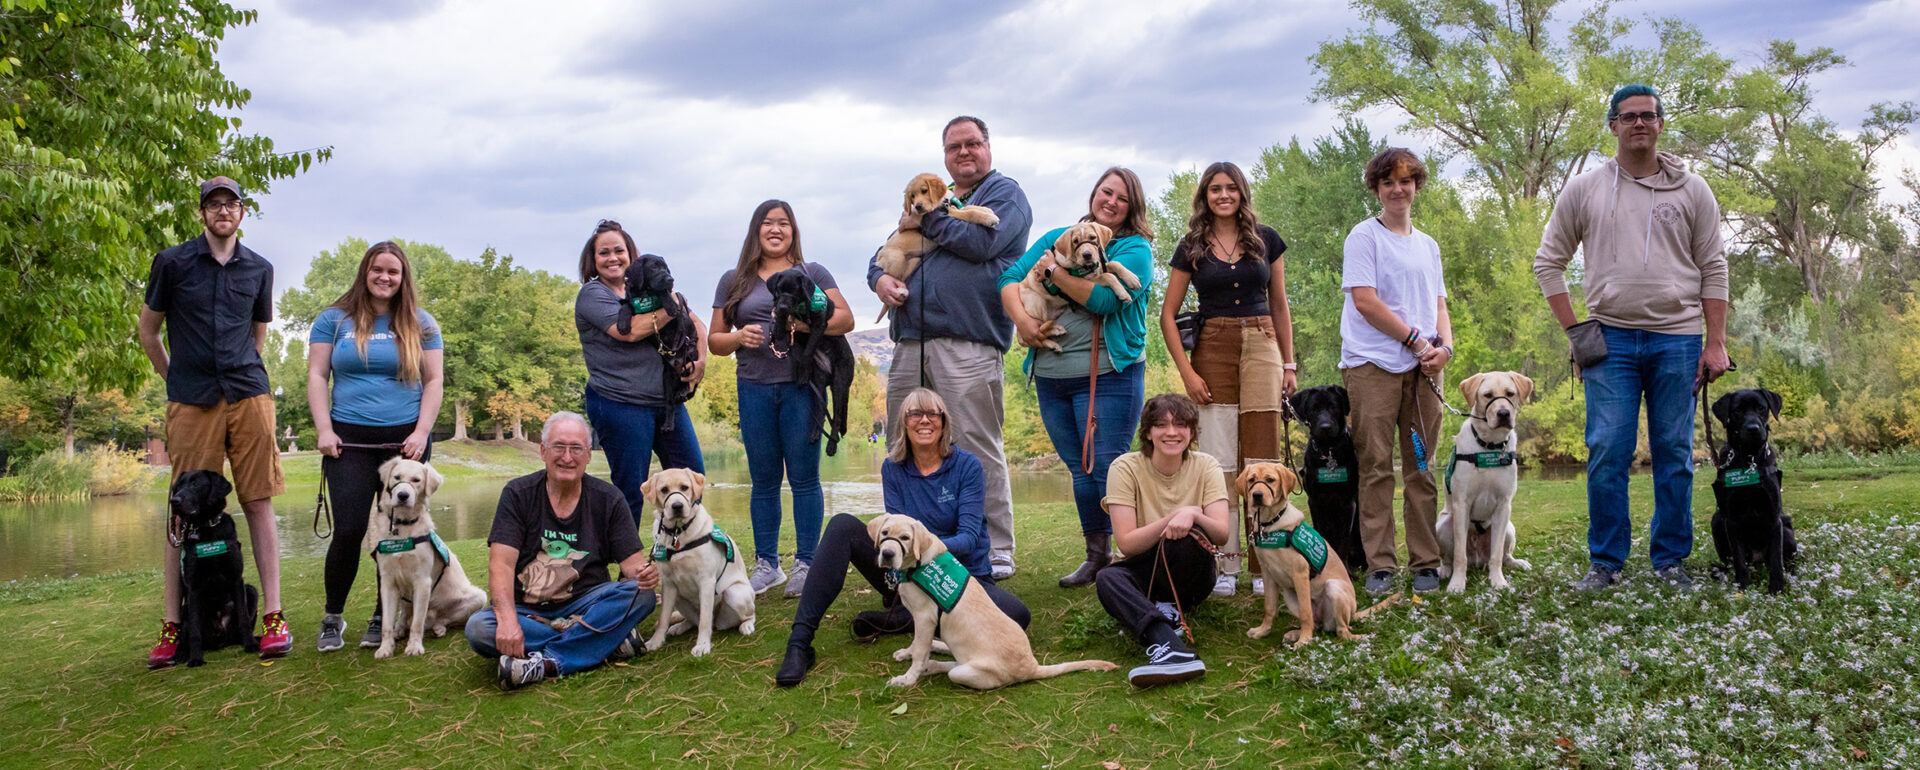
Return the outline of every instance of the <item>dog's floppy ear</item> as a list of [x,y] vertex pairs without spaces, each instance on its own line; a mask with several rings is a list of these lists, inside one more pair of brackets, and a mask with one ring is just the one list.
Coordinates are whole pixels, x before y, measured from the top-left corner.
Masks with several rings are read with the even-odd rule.
[[1254,471],[1253,465],[1247,465],[1236,478],[1235,483],[1235,488],[1238,495],[1243,497],[1247,495],[1250,487]]
[[378,476],[381,481],[383,486],[389,486],[393,469],[403,458],[397,455],[382,463],[378,469]]
[[1279,478],[1283,496],[1290,495],[1300,490],[1299,478],[1293,469],[1282,465],[1276,467],[1276,473]]
[[1477,403],[1477,392],[1481,379],[1485,377],[1485,373],[1477,373],[1459,382],[1459,389],[1463,397],[1468,404],[1470,409],[1475,407]]
[[702,500],[704,496],[705,483],[705,477],[703,473],[689,471],[693,479],[693,495],[696,500]]
[[1782,396],[1770,390],[1763,388],[1757,390],[1763,396],[1769,407],[1772,416],[1776,418],[1780,416],[1784,404]]
[[1509,372],[1508,374],[1514,379],[1516,386],[1517,394],[1517,401],[1521,403],[1529,402],[1534,389],[1534,382],[1528,377],[1517,372]]
[[1299,391],[1286,399],[1287,406],[1296,420],[1303,418],[1304,414],[1303,409],[1304,403],[1304,391]]
[[877,544],[880,538],[881,529],[884,525],[886,519],[893,514],[887,513],[882,513],[868,522],[867,528],[869,540]]
[[1111,228],[1103,224],[1096,222],[1090,222],[1096,236],[1097,241],[1103,253],[1113,238],[1113,232]]
[[1052,251],[1058,255],[1066,255],[1071,253],[1072,249],[1072,240],[1074,232],[1074,227],[1069,227],[1061,232],[1052,245]]
[[1349,395],[1347,389],[1342,386],[1337,385],[1333,386],[1329,386],[1337,397],[1337,403],[1343,423],[1351,411]]
[[441,485],[444,481],[444,476],[429,464],[423,464],[425,471],[425,491],[428,496],[432,495]]
[[1716,419],[1724,425],[1728,425],[1731,418],[1731,413],[1733,405],[1734,393],[1727,393],[1716,400],[1712,407],[1712,413]]
[[232,485],[223,475],[216,472],[209,472],[211,476],[208,502],[213,505],[209,506],[215,510],[224,510],[225,499],[233,490]]
[[654,496],[654,490],[656,487],[656,481],[660,474],[655,474],[647,479],[641,486],[641,491],[644,499],[648,502],[658,504]]
[[916,519],[912,519],[910,524],[912,533],[912,544],[917,562],[922,565],[931,563],[938,554],[946,550],[943,542],[928,529],[923,523]]

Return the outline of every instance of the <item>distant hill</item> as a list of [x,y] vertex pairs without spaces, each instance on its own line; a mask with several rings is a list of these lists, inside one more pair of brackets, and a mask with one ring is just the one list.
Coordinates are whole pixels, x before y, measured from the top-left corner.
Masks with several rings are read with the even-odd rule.
[[864,357],[874,362],[879,370],[884,373],[889,369],[895,344],[890,340],[888,328],[882,327],[874,329],[849,333],[846,337],[856,357]]

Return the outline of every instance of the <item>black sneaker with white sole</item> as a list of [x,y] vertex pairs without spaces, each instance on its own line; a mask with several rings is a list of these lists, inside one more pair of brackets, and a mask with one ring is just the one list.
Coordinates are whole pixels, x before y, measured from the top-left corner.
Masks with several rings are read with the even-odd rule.
[[382,618],[378,613],[370,618],[367,628],[359,642],[359,647],[366,649],[373,649],[379,647],[382,642]]
[[1160,686],[1182,682],[1198,678],[1205,673],[1205,665],[1194,652],[1177,640],[1152,644],[1147,649],[1148,663],[1130,670],[1128,677],[1131,684],[1141,688]]
[[317,638],[317,651],[322,652],[328,652],[340,650],[344,647],[344,634],[346,627],[345,620],[336,615],[328,615],[323,618]]

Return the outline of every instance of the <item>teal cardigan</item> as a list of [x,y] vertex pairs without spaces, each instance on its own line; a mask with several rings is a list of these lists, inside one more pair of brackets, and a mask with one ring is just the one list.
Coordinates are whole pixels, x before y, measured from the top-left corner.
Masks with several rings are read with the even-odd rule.
[[[1153,257],[1151,245],[1145,238],[1135,235],[1114,240],[1108,247],[1107,256],[1133,272],[1142,282],[1142,289],[1131,292],[1132,300],[1121,302],[1111,289],[1097,285],[1093,287],[1085,307],[1088,311],[1103,317],[1101,329],[1102,343],[1111,365],[1116,372],[1145,359],[1147,306],[1146,293],[1153,280]],[[998,289],[1020,282],[1067,228],[1062,227],[1045,233],[999,277]],[[1030,348],[1023,363],[1023,371],[1031,375],[1033,352]]]

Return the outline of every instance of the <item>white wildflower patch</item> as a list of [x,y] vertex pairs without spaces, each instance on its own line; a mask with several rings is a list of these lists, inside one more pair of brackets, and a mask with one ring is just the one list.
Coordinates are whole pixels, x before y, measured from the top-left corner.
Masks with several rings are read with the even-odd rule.
[[1801,562],[1785,594],[1768,596],[1763,577],[1746,591],[1700,567],[1715,558],[1710,539],[1694,555],[1695,591],[1676,590],[1653,578],[1641,558],[1622,585],[1586,594],[1570,588],[1587,566],[1584,544],[1528,544],[1534,570],[1508,574],[1514,589],[1492,593],[1477,579],[1470,594],[1401,605],[1368,619],[1369,640],[1283,652],[1254,679],[1255,686],[1316,692],[1331,734],[1357,736],[1347,748],[1377,767],[1625,767],[1668,768],[1902,766],[1920,753],[1920,654],[1914,644],[1920,607],[1920,526],[1910,522],[1801,524]]

